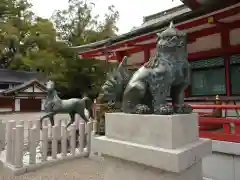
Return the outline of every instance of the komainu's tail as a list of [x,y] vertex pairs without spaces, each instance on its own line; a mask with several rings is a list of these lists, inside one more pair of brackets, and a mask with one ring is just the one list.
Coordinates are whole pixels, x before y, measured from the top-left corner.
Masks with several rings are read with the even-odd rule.
[[93,104],[93,103],[91,99],[85,96],[83,99],[85,102],[85,107],[89,113],[89,118],[93,119],[94,118],[93,113],[93,106],[92,108]]
[[132,75],[130,71],[127,68],[127,57],[125,56],[122,61],[119,65],[117,69],[112,73],[109,73],[107,78],[104,84],[102,85],[100,94],[103,99],[103,101],[108,102],[121,102],[122,100],[123,94],[126,87]]

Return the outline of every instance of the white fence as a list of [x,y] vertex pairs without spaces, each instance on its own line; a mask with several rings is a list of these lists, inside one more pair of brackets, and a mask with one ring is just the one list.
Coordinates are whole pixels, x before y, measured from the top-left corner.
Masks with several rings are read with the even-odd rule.
[[44,122],[42,130],[40,130],[40,120],[33,121],[29,121],[27,127],[26,125],[24,129],[24,121],[18,121],[17,124],[14,120],[6,122],[6,144],[4,153],[5,160],[3,161],[6,168],[11,170],[13,174],[17,175],[32,171],[34,171],[39,168],[44,167],[67,160],[83,157],[88,157],[91,151],[91,138],[92,130],[96,130],[96,125],[95,121],[88,122],[86,125],[84,121],[75,120],[77,121],[69,127],[70,131],[66,129],[66,125],[63,121],[59,121],[52,127],[48,125]]

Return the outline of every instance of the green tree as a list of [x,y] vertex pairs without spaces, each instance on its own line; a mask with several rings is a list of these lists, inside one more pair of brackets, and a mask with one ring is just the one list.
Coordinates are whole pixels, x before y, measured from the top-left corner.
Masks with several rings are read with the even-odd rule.
[[93,16],[93,12],[94,4],[88,1],[76,0],[69,0],[69,6],[63,11],[56,11],[53,15],[51,20],[37,17],[30,11],[31,5],[27,0],[4,0],[0,2],[0,67],[18,70],[20,69],[28,71],[39,71],[45,74],[55,81],[62,95],[67,96],[71,95],[76,97],[86,92],[95,97],[104,78],[106,71],[104,62],[96,60],[83,59],[79,59],[76,54],[69,46],[81,45],[101,40],[115,35],[117,31],[116,23],[120,14],[115,10],[114,6],[110,6],[104,17],[104,21],[100,22],[97,16]]
[[115,36],[118,29],[116,26],[116,23],[119,18],[119,12],[115,10],[115,8],[112,4],[108,8],[108,12],[103,16],[105,17],[103,22],[99,21],[98,16],[93,16],[93,11],[95,4],[89,1],[75,0],[69,0],[69,5],[67,9],[61,11],[59,10],[54,12],[52,19],[56,26],[59,38],[67,41],[74,46],[86,44],[97,41],[105,39],[112,36]]
[[[0,2],[0,12],[1,10],[0,17],[0,67],[5,68],[6,68],[14,61],[21,61],[22,57],[21,51],[22,39],[24,39],[27,33],[33,17],[33,13],[28,9],[31,7],[31,3],[30,5],[27,0],[5,0]],[[15,62],[18,63],[19,65],[19,62]]]
[[117,28],[116,24],[119,18],[119,12],[114,9],[116,8],[112,5],[108,7],[108,11],[105,15],[104,21],[100,23],[99,27],[97,28],[99,28],[99,32],[101,36],[101,37],[99,38],[104,39],[111,37],[116,36],[116,32],[118,31],[118,26]]
[[[108,38],[116,35],[117,30],[116,23],[119,17],[119,13],[115,9],[113,5],[109,6],[108,10],[106,13],[102,22],[97,18],[100,16],[93,16],[93,10],[95,5],[92,2],[79,0],[69,0],[69,6],[65,10],[59,11],[55,11],[52,17],[53,22],[56,26],[57,34],[59,38],[66,41],[68,45],[74,46],[86,44],[94,42]],[[65,58],[66,64],[65,79],[64,85],[68,84],[67,88],[71,91],[66,94],[76,94],[80,93],[87,92],[93,96],[96,96],[101,84],[105,78],[106,71],[106,67],[104,62],[97,60],[84,59],[80,59],[73,54],[72,52],[72,56],[68,56],[68,58]],[[58,85],[61,86],[61,83]],[[67,92],[66,87],[65,90]]]

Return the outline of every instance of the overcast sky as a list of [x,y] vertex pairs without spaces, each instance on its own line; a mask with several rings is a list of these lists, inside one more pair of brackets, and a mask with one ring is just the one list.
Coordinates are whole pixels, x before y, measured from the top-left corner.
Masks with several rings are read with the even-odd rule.
[[[118,10],[120,14],[120,18],[117,25],[119,28],[119,34],[125,33],[129,31],[135,26],[140,26],[142,23],[144,15],[145,16],[160,12],[181,4],[182,4],[180,0],[91,0],[93,1],[90,1],[95,3],[94,14],[104,15],[105,12],[107,12],[107,7],[112,4],[115,5],[116,9]],[[39,16],[46,18],[50,18],[54,10],[58,9],[60,10],[66,8],[68,0],[29,0],[32,2],[33,6],[33,11]]]

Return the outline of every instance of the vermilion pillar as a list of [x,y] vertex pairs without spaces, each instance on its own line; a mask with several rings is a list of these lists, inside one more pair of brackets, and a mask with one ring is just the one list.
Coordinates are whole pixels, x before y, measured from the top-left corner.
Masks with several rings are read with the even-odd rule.
[[[231,45],[230,44],[230,39],[229,34],[230,30],[227,28],[222,28],[221,36],[222,48],[223,49],[229,49]],[[230,91],[230,84],[229,69],[229,54],[225,54],[224,56],[225,60],[225,67],[226,83],[226,90],[227,96],[230,96],[231,92]]]

